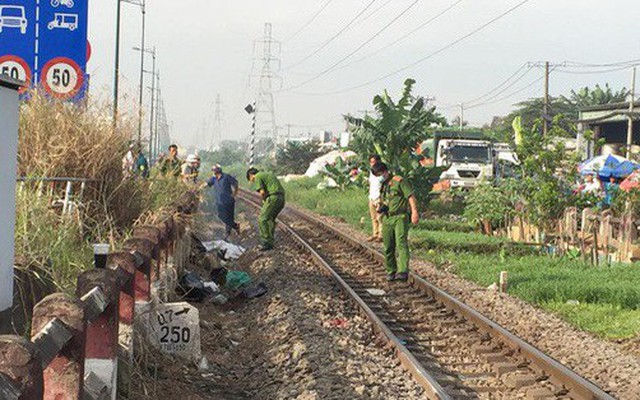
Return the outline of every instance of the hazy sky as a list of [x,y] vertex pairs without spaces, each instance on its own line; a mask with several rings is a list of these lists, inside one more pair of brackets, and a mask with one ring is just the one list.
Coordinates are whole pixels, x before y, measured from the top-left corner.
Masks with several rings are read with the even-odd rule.
[[[163,93],[174,138],[183,145],[206,145],[202,126],[211,125],[215,95],[220,94],[223,104],[225,137],[243,138],[250,130],[250,121],[243,109],[256,95],[248,86],[255,40],[261,37],[265,21],[273,24],[274,37],[282,42],[282,76],[285,90],[276,93],[277,124],[286,132],[286,124],[292,124],[292,136],[309,131],[316,133],[323,129],[341,131],[345,127],[340,115],[370,109],[373,96],[386,88],[396,96],[407,76],[418,80],[416,93],[434,98],[443,113],[451,118],[459,113],[454,104],[469,103],[497,86],[527,62],[547,60],[556,63],[567,61],[602,64],[640,58],[640,0],[531,0],[515,11],[465,40],[400,73],[353,90],[345,90],[377,79],[426,57],[461,38],[518,4],[523,0],[436,0],[332,0],[313,22],[304,26],[328,0],[250,0],[238,1],[206,0],[147,0],[147,46],[156,45]],[[116,1],[90,0],[90,39],[94,53],[89,65],[94,90],[108,94],[112,91]],[[493,116],[506,114],[515,102],[542,94],[543,89],[542,70],[535,68],[503,93],[479,100],[500,101],[467,110],[464,119],[479,125],[489,122]],[[137,97],[139,54],[130,48],[140,43],[140,8],[123,3],[121,66],[123,87],[131,102]],[[615,87],[630,86],[629,69],[598,74],[570,73],[591,71],[559,67],[551,76],[552,95],[567,93],[571,88],[608,82]],[[288,90],[321,73],[368,41],[414,2],[412,8],[369,43],[342,64],[315,80],[294,90]],[[354,24],[319,53],[293,68],[286,68],[313,53],[373,1],[372,5]],[[455,7],[431,23],[394,45],[379,51],[456,3]],[[259,73],[259,63],[253,71]]]

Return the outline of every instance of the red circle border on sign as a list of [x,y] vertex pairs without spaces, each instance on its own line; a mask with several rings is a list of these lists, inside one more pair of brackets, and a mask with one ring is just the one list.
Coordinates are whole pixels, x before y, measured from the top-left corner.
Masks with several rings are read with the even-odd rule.
[[25,60],[18,56],[12,55],[7,55],[3,56],[0,56],[0,64],[6,61],[12,61],[17,63],[21,65],[25,70],[27,75],[27,79],[24,86],[19,89],[19,93],[23,93],[27,90],[31,83],[33,76],[32,70],[31,69]]
[[[42,85],[47,93],[57,98],[62,99],[68,99],[73,97],[77,95],[82,87],[84,83],[84,75],[79,65],[73,60],[69,58],[65,57],[56,57],[47,62],[42,69],[40,76],[40,80]],[[78,78],[76,85],[69,94],[63,94],[55,93],[52,89],[48,84],[46,80],[47,75],[48,71],[51,67],[58,63],[65,63],[69,65],[76,71]]]

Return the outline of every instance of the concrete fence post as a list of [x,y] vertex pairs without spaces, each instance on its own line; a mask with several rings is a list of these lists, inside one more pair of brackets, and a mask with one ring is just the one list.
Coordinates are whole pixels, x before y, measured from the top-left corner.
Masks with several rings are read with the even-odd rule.
[[136,259],[131,253],[125,252],[118,252],[116,253],[110,253],[107,259],[107,269],[114,271],[121,276],[125,282],[120,292],[119,305],[119,320],[121,325],[132,325],[135,313],[135,296],[136,290],[135,281],[135,277],[138,270]]
[[44,383],[44,399],[73,400],[81,399],[83,386],[84,373],[86,321],[83,303],[80,300],[61,293],[57,293],[46,297],[35,306],[32,319],[32,341],[36,342],[40,333],[55,319],[59,320],[71,333],[71,338],[64,345],[61,350],[53,355],[50,363],[43,362],[46,366],[43,373]]
[[131,251],[136,251],[142,254],[149,262],[150,270],[150,274],[149,276],[152,283],[157,279],[158,275],[157,266],[159,250],[158,244],[146,239],[133,237],[125,241],[123,246],[124,250]]
[[44,391],[42,363],[35,347],[32,343],[25,339],[18,336],[8,336],[0,336],[0,373],[10,379],[12,386],[18,394],[18,399],[23,400],[39,400],[43,399]]
[[[87,307],[96,307],[96,315],[92,316],[86,327],[85,362],[85,374],[93,373],[105,384],[112,399],[116,399],[117,385],[117,367],[119,320],[119,308],[120,288],[123,283],[116,271],[105,269],[95,269],[84,272],[78,277],[77,290],[76,294],[82,297]],[[89,300],[90,293],[95,287],[100,288],[104,297],[97,300]]]

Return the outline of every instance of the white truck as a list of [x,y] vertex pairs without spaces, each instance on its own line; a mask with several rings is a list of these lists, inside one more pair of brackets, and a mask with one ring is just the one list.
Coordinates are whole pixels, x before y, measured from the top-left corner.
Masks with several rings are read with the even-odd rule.
[[449,181],[451,187],[468,188],[473,188],[483,180],[489,180],[493,179],[495,172],[495,158],[492,143],[486,140],[464,139],[441,139],[436,142],[436,166],[441,167],[449,167],[440,177],[440,181]]

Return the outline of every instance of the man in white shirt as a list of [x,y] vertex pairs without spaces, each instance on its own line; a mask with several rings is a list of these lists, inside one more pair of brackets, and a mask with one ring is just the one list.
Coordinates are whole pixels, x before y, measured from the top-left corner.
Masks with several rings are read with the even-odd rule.
[[[374,242],[382,242],[382,234],[381,215],[378,210],[381,194],[382,183],[384,178],[375,176],[370,170],[369,181],[369,210],[372,223],[372,236],[367,240]],[[371,168],[382,161],[378,154],[372,154],[369,159],[369,164]]]

